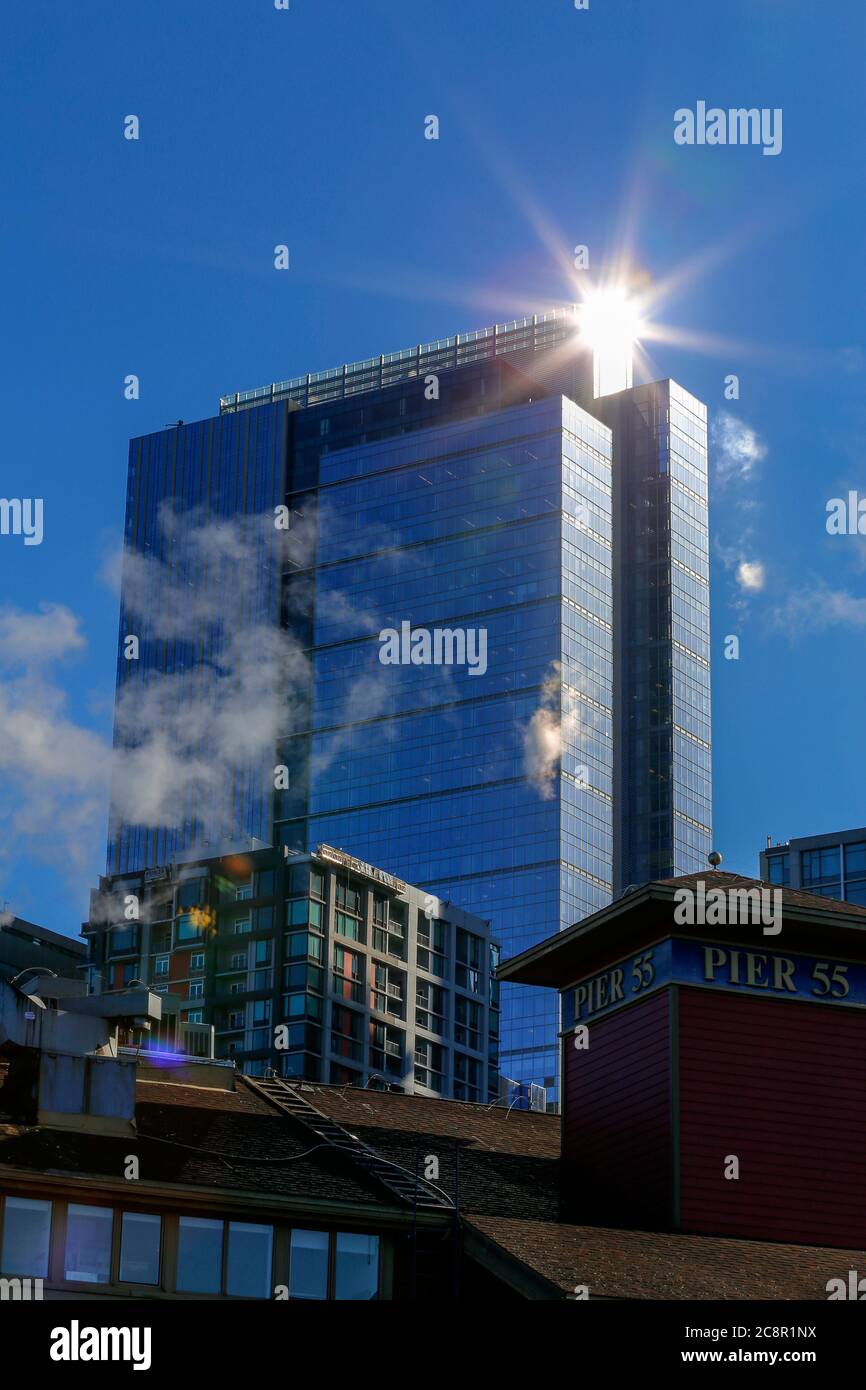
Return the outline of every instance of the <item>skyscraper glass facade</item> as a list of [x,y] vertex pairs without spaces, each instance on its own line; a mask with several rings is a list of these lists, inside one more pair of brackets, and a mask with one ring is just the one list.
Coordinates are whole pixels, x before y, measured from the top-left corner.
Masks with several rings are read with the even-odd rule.
[[[239,571],[236,585],[255,620],[277,621],[297,652],[275,757],[286,774],[272,795],[263,764],[239,779],[227,812],[240,831],[304,853],[323,842],[339,846],[487,919],[507,956],[609,902],[617,884],[699,868],[709,847],[709,691],[705,410],[671,382],[593,401],[591,360],[576,348],[565,311],[223,399],[220,418],[132,442],[126,543],[134,551],[153,540],[152,519],[162,500],[182,513],[268,511],[285,501],[294,545],[282,563],[282,593],[276,593],[270,560],[257,578]],[[554,1085],[558,1054],[556,1001],[516,986],[503,991],[501,1070],[519,1081]],[[161,851],[205,842],[201,813],[166,832],[132,826],[114,814],[109,869],[128,871],[159,860]],[[485,634],[485,662],[433,664],[420,659],[383,664],[381,632]],[[177,659],[162,645],[147,649],[150,669]],[[201,658],[184,649],[188,670]],[[132,678],[121,660],[120,684]]]
[[711,738],[707,437],[706,408],[673,381],[659,381],[597,401],[599,412],[613,429],[616,490],[614,543],[616,631],[615,647],[616,729],[615,783],[617,804],[615,892],[621,892],[630,885],[686,873],[704,866],[711,847]]

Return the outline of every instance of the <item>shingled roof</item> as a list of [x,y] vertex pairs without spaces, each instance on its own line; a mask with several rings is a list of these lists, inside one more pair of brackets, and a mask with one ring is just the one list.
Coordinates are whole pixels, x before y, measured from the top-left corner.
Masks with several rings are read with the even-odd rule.
[[530,1297],[553,1299],[574,1298],[576,1288],[585,1286],[589,1299],[692,1300],[826,1300],[829,1279],[847,1279],[849,1270],[866,1268],[866,1252],[693,1235],[620,1230],[512,1218],[473,1216],[466,1217],[466,1252]]
[[[137,1086],[135,1153],[140,1157],[142,1180],[277,1198],[348,1202],[395,1208],[396,1198],[348,1155],[316,1139],[301,1122],[276,1110],[239,1077],[234,1090],[138,1079]],[[410,1172],[423,1171],[424,1160],[433,1155],[439,1159],[439,1186],[461,1206],[483,1213],[528,1214],[554,1220],[558,1211],[560,1124],[557,1116],[332,1086],[300,1086],[301,1094],[322,1114],[333,1118],[393,1163]],[[9,1114],[0,1125],[0,1165],[79,1177],[113,1179],[122,1175],[130,1139],[24,1124]]]

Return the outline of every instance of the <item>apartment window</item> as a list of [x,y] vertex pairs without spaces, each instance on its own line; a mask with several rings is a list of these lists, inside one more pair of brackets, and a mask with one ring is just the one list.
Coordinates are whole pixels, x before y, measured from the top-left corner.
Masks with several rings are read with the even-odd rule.
[[221,1292],[221,1278],[223,1231],[223,1221],[204,1218],[181,1217],[179,1221],[176,1288],[184,1292],[217,1294]]
[[204,982],[200,980],[190,982],[188,997],[191,999],[203,998],[204,994]]
[[286,935],[286,957],[290,960],[308,958],[318,961],[322,960],[322,939],[311,933],[299,932]]
[[169,956],[161,956],[156,959],[155,963],[154,974],[155,978],[168,976],[169,972]]
[[482,993],[483,989],[481,969],[483,945],[483,939],[470,932],[458,928],[456,946],[456,982],[460,987],[477,994]]
[[203,1010],[201,1009],[188,1010],[185,1016],[185,1022],[192,1024],[199,1024],[203,1023]]
[[178,916],[176,928],[176,939],[178,943],[197,940],[201,937],[203,930],[200,920],[195,921],[190,913]]
[[245,1024],[245,1015],[244,1011],[228,1012],[228,1028],[231,1030],[240,1030],[244,1028]]
[[405,1051],[405,1038],[402,1030],[382,1023],[370,1022],[370,1065],[372,1069],[399,1077],[403,1075]]
[[306,896],[310,888],[310,866],[306,864],[288,866],[286,875],[287,891],[287,896]]
[[333,989],[335,994],[344,999],[359,1003],[363,1001],[363,976],[362,957],[345,947],[335,943],[334,954]]
[[274,924],[274,908],[269,906],[258,908],[253,910],[253,925],[255,931],[272,931]]
[[271,964],[272,960],[272,940],[267,939],[255,941],[255,962],[256,966],[267,966]]
[[323,986],[323,972],[321,968],[302,962],[295,965],[285,966],[283,970],[283,986],[286,991],[312,989],[321,993]]
[[202,877],[187,880],[178,888],[177,897],[177,904],[178,910],[195,906],[205,901],[207,892],[207,879]]
[[362,922],[358,919],[348,915],[344,912],[337,910],[335,914],[335,932],[347,939],[363,943],[365,939],[365,934]]
[[124,954],[137,951],[138,943],[138,929],[135,925],[128,927],[119,927],[111,930],[110,937],[109,950],[111,955]]
[[444,1090],[444,1050],[443,1046],[419,1038],[416,1042],[414,1058],[414,1076],[416,1083],[439,1093]]
[[309,891],[311,895],[320,899],[324,900],[325,896],[325,878],[323,872],[311,866],[309,880]]
[[364,889],[350,881],[338,878],[336,883],[335,896],[337,905],[358,916],[362,915],[364,902]]
[[481,1047],[482,1010],[479,1004],[460,996],[455,996],[455,1024],[454,1037],[457,1044],[480,1051]]
[[245,901],[251,899],[253,895],[251,881],[249,880],[237,884],[235,888],[235,901]]
[[235,919],[233,923],[233,933],[237,935],[249,933],[250,929],[250,919],[247,917]]
[[459,1100],[476,1101],[481,1099],[479,1087],[480,1065],[478,1061],[459,1052],[454,1053],[454,1098]]
[[341,1058],[360,1063],[363,1059],[364,1015],[336,1004],[332,1008],[331,1052]]
[[190,960],[190,968],[192,972],[203,971],[205,967],[205,956],[203,952],[192,953]]
[[443,1034],[445,1030],[447,999],[445,988],[420,979],[416,983],[416,1025],[428,1031]]
[[788,885],[790,880],[790,874],[789,853],[769,855],[767,862],[768,870],[768,879],[771,884]]
[[123,1212],[121,1222],[120,1281],[153,1286],[159,1283],[161,1233],[161,1216],[130,1212]]
[[274,890],[274,873],[272,869],[258,872],[255,876],[255,896],[260,897],[269,897],[273,896]]
[[327,1232],[304,1230],[292,1230],[291,1239],[289,1294],[291,1298],[315,1300],[326,1300],[328,1295],[329,1255],[329,1237]]
[[273,1247],[273,1230],[271,1226],[240,1222],[228,1222],[226,1293],[230,1295],[251,1298],[269,1298],[271,1294]]
[[232,953],[230,960],[230,969],[235,970],[245,970],[247,963],[247,955],[243,952]]
[[288,1024],[287,1052],[305,1050],[319,1054],[321,1051],[321,1029],[314,1024],[299,1022]]
[[307,897],[286,902],[286,925],[290,927],[310,924],[317,929],[321,929],[322,917],[322,907],[320,903],[311,901]]
[[321,997],[304,992],[283,995],[283,1019],[296,1018],[311,1018],[315,1020],[321,1020],[323,1010]]
[[447,972],[448,932],[446,923],[437,919],[428,919],[419,909],[417,932],[417,964],[420,969],[439,976],[445,976]]
[[110,1208],[70,1203],[67,1210],[66,1252],[65,1257],[65,1278],[70,1281],[94,1283],[108,1283],[110,1271],[113,1213]]
[[47,1278],[51,1223],[52,1203],[48,1201],[7,1196],[3,1206],[3,1241],[0,1253],[0,1269],[4,1274]]
[[405,979],[402,973],[387,965],[371,962],[371,1007],[381,1012],[388,1013],[400,1018],[405,1018]]
[[846,878],[856,877],[861,878],[866,876],[866,842],[850,843],[845,846],[845,866]]
[[804,885],[823,884],[830,880],[840,880],[840,852],[838,846],[834,846],[802,852],[801,862],[802,870],[802,881]]
[[271,1000],[257,1000],[253,1002],[253,1016],[252,1021],[253,1027],[269,1025],[271,1018]]
[[124,987],[131,985],[133,981],[137,979],[138,975],[138,967],[136,963],[132,962],[121,966],[121,975],[122,983]]

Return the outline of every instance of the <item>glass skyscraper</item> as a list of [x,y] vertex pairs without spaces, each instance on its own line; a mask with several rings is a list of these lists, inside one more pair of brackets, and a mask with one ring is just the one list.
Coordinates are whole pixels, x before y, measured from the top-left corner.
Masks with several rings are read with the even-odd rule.
[[[164,860],[170,851],[245,833],[302,853],[332,843],[490,921],[507,956],[605,904],[630,883],[701,868],[710,845],[706,411],[671,381],[593,399],[593,358],[576,340],[574,308],[568,308],[222,399],[220,417],[131,442],[122,633],[142,639],[139,661],[119,660],[120,701],[168,671],[178,699],[193,704],[219,675],[233,625],[246,622],[258,634],[277,623],[294,652],[275,753],[230,759],[213,795],[202,798],[193,779],[165,829],[137,825],[127,807],[112,814],[108,872],[132,872]],[[515,986],[503,992],[501,1067],[512,1079],[554,1086],[558,1053],[556,1000]],[[443,631],[484,637],[485,661],[432,665],[403,645],[400,664],[383,664],[381,634]],[[143,594],[168,582],[171,599],[179,566],[188,591],[217,587],[199,630],[169,637]],[[236,513],[248,538],[237,571],[209,562],[208,530]],[[290,546],[274,547],[273,508],[287,508]],[[184,516],[203,531],[205,543],[183,548]],[[135,742],[134,721],[125,720],[116,739]],[[167,539],[158,522],[167,507],[172,520]],[[285,773],[272,791],[275,764]]]

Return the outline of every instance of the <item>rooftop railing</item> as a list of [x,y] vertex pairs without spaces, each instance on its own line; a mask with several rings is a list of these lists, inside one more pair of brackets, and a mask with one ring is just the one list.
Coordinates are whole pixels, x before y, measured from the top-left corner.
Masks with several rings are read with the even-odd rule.
[[394,352],[221,397],[220,414],[233,413],[273,401],[287,399],[304,408],[330,400],[339,399],[443,370],[517,351],[550,349],[574,333],[576,305],[555,307],[546,313],[533,315]]

